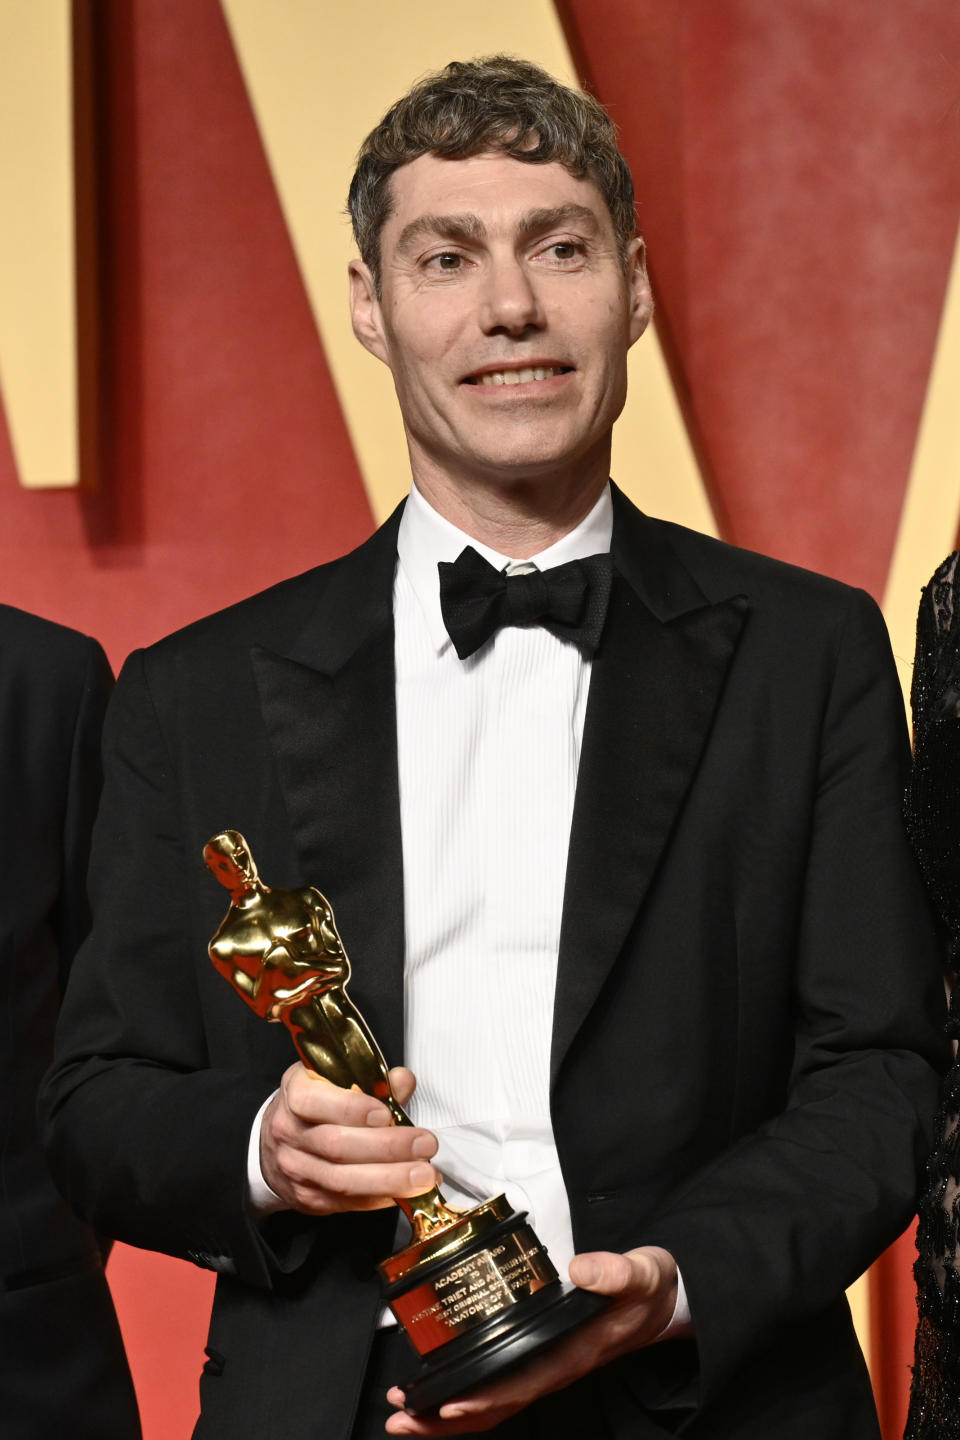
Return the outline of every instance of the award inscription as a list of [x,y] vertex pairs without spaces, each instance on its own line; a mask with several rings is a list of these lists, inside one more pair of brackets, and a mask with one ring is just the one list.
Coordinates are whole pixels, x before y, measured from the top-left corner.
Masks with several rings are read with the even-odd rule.
[[408,1334],[415,1334],[418,1353],[425,1354],[553,1283],[557,1277],[552,1263],[529,1225],[517,1225],[514,1231],[493,1247],[480,1250],[459,1261],[432,1282],[414,1286],[393,1302],[392,1309]]
[[[425,1413],[527,1356],[604,1306],[607,1301],[580,1290],[565,1291],[549,1258],[522,1213],[514,1212],[503,1194],[466,1211],[448,1204],[436,1185],[420,1196],[396,1199],[411,1224],[411,1242],[378,1264],[387,1300],[422,1363],[402,1384],[409,1409]],[[230,906],[208,949],[214,966],[261,1019],[286,1024],[304,1066],[345,1089],[355,1087],[383,1101],[397,1126],[412,1123],[392,1092],[386,1062],[364,1019],[345,992],[352,972],[328,901],[316,888],[278,889],[263,884],[246,840],[236,831],[224,830],[210,840],[202,852],[209,869],[230,895]]]

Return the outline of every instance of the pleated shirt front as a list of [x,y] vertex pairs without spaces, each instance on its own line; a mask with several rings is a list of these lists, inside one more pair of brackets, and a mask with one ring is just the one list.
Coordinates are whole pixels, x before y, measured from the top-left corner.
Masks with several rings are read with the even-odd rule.
[[[419,1079],[411,1117],[437,1134],[445,1194],[456,1203],[475,1203],[504,1191],[515,1208],[527,1211],[563,1278],[573,1251],[570,1216],[550,1121],[549,1068],[553,1009],[566,865],[591,667],[576,646],[537,626],[503,629],[472,656],[460,661],[444,629],[439,600],[438,561],[453,561],[468,544],[499,570],[518,563],[473,540],[437,514],[414,488],[401,519],[395,592],[397,725],[405,904],[405,1060]],[[608,487],[583,523],[533,560],[539,570],[609,550],[613,510]]]

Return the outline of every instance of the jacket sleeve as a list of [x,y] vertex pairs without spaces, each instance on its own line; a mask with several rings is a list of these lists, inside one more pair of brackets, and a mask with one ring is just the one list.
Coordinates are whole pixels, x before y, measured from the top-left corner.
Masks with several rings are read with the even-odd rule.
[[234,1272],[253,1285],[269,1286],[279,1272],[299,1266],[314,1242],[318,1223],[287,1213],[258,1226],[246,1206],[246,1157],[251,1124],[276,1077],[218,1065],[211,1057],[199,976],[207,956],[196,954],[198,927],[191,913],[194,872],[202,870],[198,856],[186,856],[173,762],[153,704],[142,654],[135,654],[123,669],[109,709],[104,735],[105,786],[94,836],[89,884],[95,925],[77,958],[60,1019],[55,1060],[40,1097],[50,1164],[70,1205],[102,1231],[137,1246],[164,1251],[214,1269]]
[[676,1257],[684,1277],[695,1326],[700,1369],[696,1393],[701,1405],[719,1393],[744,1362],[761,1354],[771,1338],[827,1312],[846,1288],[906,1226],[914,1211],[946,1049],[942,1038],[943,996],[931,919],[904,832],[901,809],[908,756],[902,701],[883,622],[872,600],[853,591],[836,652],[832,684],[822,719],[818,782],[812,811],[795,961],[794,1044],[786,1104],[764,1124],[741,1138],[666,1198],[642,1240],[663,1245]]

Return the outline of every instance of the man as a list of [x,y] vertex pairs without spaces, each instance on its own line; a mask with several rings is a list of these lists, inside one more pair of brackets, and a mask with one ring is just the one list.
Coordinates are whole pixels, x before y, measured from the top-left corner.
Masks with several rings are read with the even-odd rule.
[[[936,1086],[942,1001],[933,938],[899,817],[906,750],[902,706],[881,620],[867,596],[641,515],[607,483],[611,429],[625,398],[627,352],[649,322],[651,302],[628,173],[603,110],[528,64],[502,58],[450,67],[403,97],[363,145],[350,197],[361,259],[350,266],[354,331],[394,375],[415,481],[408,503],[360,550],[193,627],[127,663],[107,727],[109,772],[92,874],[96,914],[47,1093],[52,1156],[77,1206],[131,1242],[192,1256],[220,1271],[197,1436],[344,1437],[501,1433],[512,1436],[876,1437],[876,1416],[842,1291],[909,1219]],[[506,1187],[575,1284],[613,1297],[609,1308],[547,1353],[424,1419],[403,1412],[398,1340],[382,1325],[374,1264],[394,1247],[395,1197],[422,1193],[440,1169],[451,1198],[484,1198]],[[222,908],[199,859],[205,840],[228,824],[247,837],[270,884],[319,886],[331,900],[354,969],[353,998],[388,1057],[408,1060],[396,1088],[419,1124],[402,1131],[371,1098],[314,1082],[290,1059],[289,1038],[239,1004],[205,957]]]
[[56,1018],[72,960],[90,922],[85,882],[91,832],[100,786],[99,732],[113,678],[100,645],[85,636],[11,607],[0,605],[0,738],[3,746],[0,797],[0,1288],[0,1431],[7,1440],[45,1440],[64,1433],[81,1440],[138,1440],[140,1430],[133,1388],[103,1268],[101,1246],[92,1230],[70,1213],[54,1187],[40,1147],[35,1112],[38,1084],[52,1057]]

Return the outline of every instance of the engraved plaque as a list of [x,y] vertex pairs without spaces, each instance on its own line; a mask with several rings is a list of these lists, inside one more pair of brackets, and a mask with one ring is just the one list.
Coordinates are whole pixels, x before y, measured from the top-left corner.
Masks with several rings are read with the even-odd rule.
[[519,1225],[494,1246],[476,1251],[446,1269],[435,1279],[409,1289],[391,1304],[418,1353],[423,1355],[463,1334],[557,1281],[557,1272],[529,1225]]

